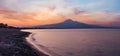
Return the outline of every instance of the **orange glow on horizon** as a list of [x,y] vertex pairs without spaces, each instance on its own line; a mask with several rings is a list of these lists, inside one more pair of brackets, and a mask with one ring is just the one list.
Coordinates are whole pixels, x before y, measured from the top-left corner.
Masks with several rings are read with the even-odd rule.
[[67,20],[65,19],[70,19],[80,22],[88,24],[99,25],[106,26],[110,26],[110,23],[116,21],[117,21],[115,16],[108,15],[107,13],[100,13],[102,12],[92,13],[85,12],[78,14],[77,14],[73,12],[70,13],[72,14],[61,14],[56,11],[44,8],[46,9],[42,10],[41,10],[37,12],[32,13],[18,12],[9,10],[11,11],[8,10],[10,9],[1,12],[0,10],[0,23],[5,23],[12,26],[20,26],[18,27],[27,26],[34,26],[41,25],[52,24],[61,22]]

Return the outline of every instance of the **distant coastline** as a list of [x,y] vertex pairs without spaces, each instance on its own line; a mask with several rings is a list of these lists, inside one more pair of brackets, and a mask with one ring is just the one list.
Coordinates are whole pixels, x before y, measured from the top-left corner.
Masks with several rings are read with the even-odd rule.
[[24,29],[120,29],[120,27],[104,26],[96,25],[95,25],[83,23],[69,19],[67,20],[66,20],[62,22],[54,24],[41,25],[33,26],[25,27],[21,27]]
[[18,28],[21,29],[120,29],[120,28]]

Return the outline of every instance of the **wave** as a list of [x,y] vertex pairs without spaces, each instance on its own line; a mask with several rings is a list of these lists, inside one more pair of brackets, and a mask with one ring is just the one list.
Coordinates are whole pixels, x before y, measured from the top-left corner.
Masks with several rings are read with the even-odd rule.
[[33,45],[36,50],[37,48],[37,50],[46,54],[50,56],[63,56],[61,55],[60,55],[52,51],[46,47],[37,42],[34,36],[35,36],[36,33],[32,33],[29,37],[26,38],[27,42]]

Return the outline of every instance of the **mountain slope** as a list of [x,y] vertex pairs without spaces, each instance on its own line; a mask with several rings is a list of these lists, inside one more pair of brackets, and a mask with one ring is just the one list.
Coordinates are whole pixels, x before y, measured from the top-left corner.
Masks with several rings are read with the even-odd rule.
[[90,25],[88,24],[82,23],[68,19],[68,20],[65,21],[60,23],[54,24],[45,25],[41,26],[35,26],[35,28],[106,28],[106,27],[94,25]]

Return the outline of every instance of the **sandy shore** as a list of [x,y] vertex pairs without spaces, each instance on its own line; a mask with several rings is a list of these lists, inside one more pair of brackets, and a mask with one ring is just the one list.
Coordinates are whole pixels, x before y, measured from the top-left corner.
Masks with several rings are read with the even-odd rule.
[[41,52],[39,52],[33,48],[25,41],[25,37],[26,37],[31,33],[27,32],[23,32],[18,29],[0,29],[0,56],[49,56],[47,55],[46,55]]

